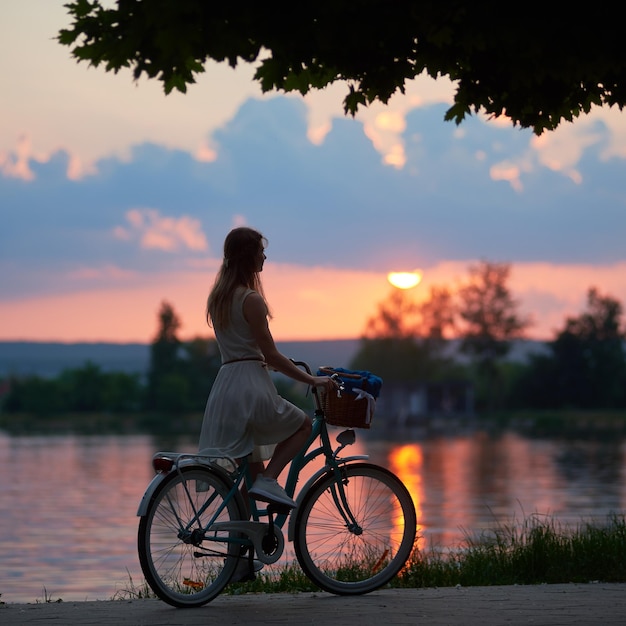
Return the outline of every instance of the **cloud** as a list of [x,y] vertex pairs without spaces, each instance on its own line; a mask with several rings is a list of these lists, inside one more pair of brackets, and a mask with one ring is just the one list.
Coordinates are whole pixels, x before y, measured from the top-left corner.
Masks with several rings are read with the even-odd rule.
[[[445,78],[436,81],[424,73],[406,84],[404,94],[396,93],[385,105],[377,101],[367,107],[362,107],[356,115],[356,120],[363,125],[364,132],[380,155],[381,162],[389,166],[400,169],[406,164],[404,131],[406,127],[406,119],[409,112],[414,109],[444,103],[448,106],[453,102],[453,83]],[[342,117],[338,112],[337,103],[342,101],[348,90],[347,84],[338,83],[319,92],[311,92],[304,99],[308,107],[308,136],[313,143],[319,146],[332,128],[333,120]]]
[[5,177],[17,178],[26,181],[32,181],[35,177],[30,165],[30,161],[35,159],[41,162],[46,162],[47,158],[41,155],[37,156],[33,155],[32,150],[31,139],[26,135],[21,135],[18,139],[15,148],[13,152],[0,152],[0,171]]
[[[41,298],[79,305],[135,293],[151,284],[146,301],[167,297],[166,277],[175,274],[195,292],[206,291],[219,260],[225,235],[233,226],[246,224],[259,229],[269,238],[268,262],[277,267],[301,267],[294,281],[275,288],[298,299],[284,305],[294,325],[309,323],[308,306],[312,316],[330,314],[332,307],[320,308],[326,292],[336,296],[335,306],[340,316],[350,295],[350,317],[362,319],[368,313],[341,281],[351,280],[374,295],[382,288],[348,276],[386,276],[387,272],[423,268],[425,290],[432,275],[451,263],[460,275],[468,262],[478,259],[512,263],[513,267],[546,266],[546,272],[533,272],[531,285],[521,292],[555,325],[567,306],[570,310],[584,300],[587,278],[574,286],[569,278],[571,298],[554,281],[554,267],[588,268],[619,267],[625,261],[626,198],[622,159],[616,154],[605,160],[610,128],[598,123],[552,143],[536,144],[533,134],[472,117],[460,127],[442,122],[445,102],[380,118],[378,128],[401,142],[403,167],[387,165],[360,120],[334,119],[322,142],[312,144],[308,135],[311,123],[306,105],[296,98],[249,99],[221,129],[205,139],[216,158],[200,161],[194,153],[151,142],[131,146],[124,157],[114,156],[98,160],[94,170],[74,180],[67,177],[71,156],[61,150],[42,160],[24,147],[20,166],[34,173],[30,180],[0,173],[3,227],[0,231],[0,302],[13,303],[12,320],[26,319],[27,304],[41,310]],[[574,158],[559,168],[548,167],[549,155],[564,150],[570,140],[580,147]],[[599,289],[606,288],[601,280],[615,274],[604,270],[597,275]],[[296,330],[282,321],[281,331],[294,338]],[[570,174],[575,170],[581,175],[575,182]]]
[[606,128],[602,128],[597,124],[590,124],[588,118],[577,124],[565,124],[555,133],[534,137],[531,145],[536,152],[539,163],[554,171],[561,172],[577,184],[581,184],[583,180],[581,172],[577,167],[588,148],[598,145],[604,140],[607,134]]
[[379,112],[371,123],[365,123],[364,128],[365,134],[371,139],[373,144],[377,151],[383,154],[383,162],[388,165],[401,169],[406,163],[406,157],[403,143],[401,139],[401,135],[406,128],[406,121],[405,116],[402,112],[390,110]]
[[518,165],[505,161],[493,165],[490,169],[490,176],[495,181],[503,180],[509,182],[514,190],[520,192],[523,190],[523,186],[520,180],[520,169]]
[[208,244],[199,220],[188,216],[176,218],[161,216],[158,210],[152,209],[131,209],[126,214],[127,226],[116,226],[113,231],[115,237],[123,241],[138,240],[141,248],[148,250],[154,249],[169,252],[176,252],[186,249],[194,251],[208,251]]

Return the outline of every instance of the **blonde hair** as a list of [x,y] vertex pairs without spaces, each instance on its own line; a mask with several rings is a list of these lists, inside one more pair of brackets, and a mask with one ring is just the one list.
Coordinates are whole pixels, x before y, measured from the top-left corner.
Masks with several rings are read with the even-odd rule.
[[224,242],[224,258],[221,266],[207,300],[206,311],[207,323],[217,329],[226,329],[230,323],[232,300],[237,287],[243,286],[252,289],[265,298],[258,269],[259,255],[267,245],[267,241],[261,233],[249,227],[239,227],[230,231]]

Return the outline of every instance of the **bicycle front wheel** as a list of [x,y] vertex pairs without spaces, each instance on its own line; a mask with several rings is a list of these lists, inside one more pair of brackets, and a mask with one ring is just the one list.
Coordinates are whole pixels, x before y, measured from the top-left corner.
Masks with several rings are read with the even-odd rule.
[[203,605],[218,595],[227,584],[239,560],[242,550],[242,545],[235,532],[224,530],[213,532],[207,527],[210,522],[226,522],[243,518],[236,498],[226,497],[233,486],[217,473],[208,468],[192,467],[172,472],[161,484],[151,499],[146,515],[140,518],[138,533],[138,550],[141,567],[147,582],[158,597],[174,607],[195,607]]
[[[411,554],[416,534],[416,513],[410,494],[402,482],[392,473],[381,467],[365,463],[354,463],[341,468],[341,485],[333,472],[327,473],[313,485],[297,509],[294,544],[297,559],[306,575],[322,589],[340,595],[362,594],[370,592],[388,583],[403,567]],[[345,494],[345,504],[341,498]]]

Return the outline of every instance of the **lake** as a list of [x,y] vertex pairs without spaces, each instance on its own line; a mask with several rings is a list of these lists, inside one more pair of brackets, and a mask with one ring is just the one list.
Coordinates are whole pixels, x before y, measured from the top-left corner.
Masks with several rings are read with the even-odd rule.
[[[144,583],[136,551],[137,506],[153,474],[150,461],[157,450],[194,451],[195,440],[165,441],[147,435],[99,436],[10,436],[0,433],[0,599],[5,602],[40,602],[47,599],[69,601],[109,600],[120,590]],[[467,534],[474,535],[499,523],[521,522],[532,514],[545,515],[573,528],[581,522],[604,522],[607,515],[626,510],[626,440],[622,435],[602,438],[531,438],[512,432],[489,433],[480,429],[460,434],[439,434],[393,442],[375,440],[372,433],[358,434],[357,443],[350,449],[353,454],[369,454],[372,461],[390,468],[405,482],[413,497],[418,514],[420,546],[435,545],[445,549],[461,544]],[[291,544],[287,544],[285,559],[294,559]]]

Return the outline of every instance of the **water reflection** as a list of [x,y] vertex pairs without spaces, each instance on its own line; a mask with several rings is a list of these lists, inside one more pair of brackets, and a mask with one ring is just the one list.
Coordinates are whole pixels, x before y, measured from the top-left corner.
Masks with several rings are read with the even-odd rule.
[[626,505],[626,495],[623,477],[625,469],[624,442],[621,438],[601,441],[587,440],[546,440],[528,439],[511,432],[495,435],[479,432],[472,435],[433,438],[420,443],[400,445],[389,449],[388,464],[409,488],[417,509],[421,548],[428,544],[444,547],[456,546],[469,535],[473,536],[502,523],[515,523],[535,514],[545,515],[574,528],[583,521],[602,522],[612,513],[622,513]]
[[389,469],[401,479],[411,494],[415,508],[418,522],[417,526],[418,544],[420,548],[424,548],[423,529],[421,522],[423,515],[422,505],[423,495],[422,472],[423,457],[420,445],[416,444],[409,444],[391,448],[389,455]]
[[45,597],[81,600],[110,598],[117,588],[127,582],[129,575],[140,578],[136,554],[136,508],[143,490],[152,474],[148,462],[153,450],[148,437],[66,437],[16,438],[0,437],[0,560],[2,564],[0,591],[3,601],[33,601]]
[[[155,440],[148,436],[114,436],[8,437],[0,434],[0,592],[5,602],[33,602],[47,598],[69,600],[110,599],[118,589],[128,588],[131,577],[135,585],[143,582],[136,551],[137,505],[152,475],[150,461],[155,451],[165,449],[187,451],[195,450],[195,440]],[[349,454],[369,454],[372,461],[390,468],[406,484],[416,505],[420,546],[452,547],[463,542],[465,533],[475,534],[494,525],[538,513],[549,515],[566,524],[605,519],[609,513],[623,513],[626,503],[624,439],[531,439],[512,432],[493,434],[481,432],[456,436],[443,436],[393,443],[360,438]],[[287,542],[285,560],[293,560],[292,546]],[[303,486],[311,470],[298,483]]]

